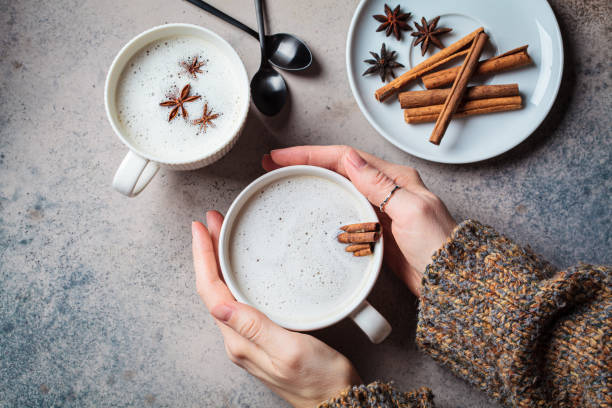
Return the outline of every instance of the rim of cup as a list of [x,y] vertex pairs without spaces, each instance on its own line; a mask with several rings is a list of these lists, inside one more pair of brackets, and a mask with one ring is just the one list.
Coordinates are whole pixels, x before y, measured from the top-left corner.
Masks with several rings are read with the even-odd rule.
[[[368,215],[368,219],[361,222],[379,221],[375,211],[369,202],[348,179],[330,170],[320,167],[305,165],[295,165],[281,168],[267,173],[250,183],[233,201],[224,220],[219,239],[218,253],[220,266],[223,277],[231,293],[238,301],[256,307],[242,293],[238,288],[232,275],[229,257],[231,231],[234,223],[242,208],[251,197],[267,185],[279,179],[292,176],[318,176],[337,183],[352,193],[355,198],[356,203],[364,209]],[[374,252],[368,265],[367,279],[363,279],[359,290],[355,292],[349,302],[346,302],[340,310],[319,320],[300,323],[293,321],[289,318],[285,319],[274,316],[268,317],[281,326],[291,330],[306,331],[321,329],[332,325],[347,317],[365,301],[370,293],[379,275],[382,266],[383,252],[383,240],[382,236],[374,248]]]
[[223,38],[211,30],[197,25],[182,23],[170,23],[151,28],[137,35],[122,47],[113,60],[108,71],[105,83],[104,94],[105,108],[108,119],[114,132],[125,145],[131,150],[142,157],[161,164],[185,164],[194,163],[215,155],[227,147],[225,143],[215,150],[202,155],[197,158],[184,161],[178,160],[169,160],[149,154],[139,149],[131,143],[129,139],[125,137],[121,126],[118,121],[115,105],[116,90],[119,79],[126,65],[132,57],[148,44],[166,37],[179,36],[194,36],[215,41],[215,45],[220,45],[221,50],[231,59],[239,78],[235,79],[243,84],[239,88],[242,93],[242,104],[237,121],[228,133],[227,138],[228,143],[241,131],[247,118],[250,105],[250,87],[247,72],[243,62],[234,48]]

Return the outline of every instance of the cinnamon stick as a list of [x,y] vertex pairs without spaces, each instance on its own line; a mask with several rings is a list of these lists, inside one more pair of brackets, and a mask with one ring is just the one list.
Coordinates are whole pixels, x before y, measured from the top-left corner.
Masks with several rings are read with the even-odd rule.
[[452,116],[455,112],[460,104],[467,87],[469,80],[476,69],[482,51],[488,39],[488,35],[483,32],[479,32],[476,36],[466,58],[459,71],[448,96],[445,102],[442,110],[431,135],[429,141],[435,145],[439,145],[450,122]]
[[380,228],[380,224],[376,222],[366,222],[368,223],[363,223],[351,224],[340,227],[341,230],[348,232],[369,232],[378,231]]
[[342,243],[361,243],[376,242],[380,237],[380,232],[370,232],[352,233],[344,232],[337,236],[338,241]]
[[[510,96],[512,97],[489,98],[462,102],[458,107],[456,111],[459,112],[472,109],[480,108],[503,105],[521,104],[522,100],[521,96]],[[433,105],[421,107],[406,109],[405,111],[408,116],[417,116],[433,114],[441,114],[444,104],[439,104],[437,105]]]
[[375,91],[375,98],[381,102],[387,99],[391,96],[396,93],[410,82],[422,76],[426,73],[439,66],[454,59],[467,54],[467,51],[459,51],[472,42],[475,37],[485,29],[481,27],[430,57],[382,87]]
[[371,244],[369,243],[364,243],[360,244],[354,244],[348,245],[345,249],[346,252],[354,252],[359,251],[365,249],[367,249],[371,247]]
[[527,50],[528,48],[528,44],[527,44],[508,51],[502,54],[493,57],[488,60],[493,60],[501,58],[506,56],[520,53]]
[[[403,92],[398,95],[401,108],[405,109],[429,106],[443,104],[450,91],[450,87],[445,89],[437,89],[421,91],[415,91]],[[489,85],[468,87],[464,96],[464,100],[474,100],[515,96],[519,94],[518,84],[504,84],[502,85]]]
[[373,254],[372,253],[372,248],[370,247],[366,248],[368,249],[364,249],[357,251],[353,252],[353,255],[357,257],[365,256]]
[[[475,115],[508,111],[519,110],[522,108],[522,105],[501,105],[497,106],[489,107],[485,108],[481,108],[459,112],[457,112],[452,115],[452,119],[456,119]],[[435,122],[439,115],[437,114],[429,114],[431,115],[413,116],[409,116],[405,115],[405,121],[410,124],[414,124],[431,122]]]
[[[494,57],[480,62],[474,75],[486,75],[498,73],[532,64],[532,60],[527,51],[527,46],[523,46]],[[426,88],[429,89],[439,88],[451,84],[455,79],[459,71],[460,67],[454,67],[425,75],[421,78]]]
[[[516,110],[522,108],[522,100],[520,96],[511,97],[494,98],[470,101],[461,104],[452,117],[452,119],[480,114]],[[432,122],[436,121],[444,105],[434,105],[432,106],[408,109],[404,111],[405,122],[413,124],[418,123]]]

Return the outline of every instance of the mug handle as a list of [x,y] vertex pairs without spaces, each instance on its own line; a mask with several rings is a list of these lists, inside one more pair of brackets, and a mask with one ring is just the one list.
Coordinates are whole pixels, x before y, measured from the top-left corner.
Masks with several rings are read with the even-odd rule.
[[377,344],[382,342],[391,332],[392,328],[386,319],[365,299],[350,315],[350,317],[364,333],[365,333],[372,343]]
[[129,150],[116,172],[112,184],[114,189],[129,197],[133,197],[140,193],[145,188],[155,175],[159,169],[159,164],[144,158]]

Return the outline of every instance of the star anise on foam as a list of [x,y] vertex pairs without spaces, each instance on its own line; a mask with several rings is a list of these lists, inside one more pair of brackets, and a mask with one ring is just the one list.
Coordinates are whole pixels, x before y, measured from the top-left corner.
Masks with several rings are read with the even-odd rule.
[[370,53],[375,59],[367,59],[363,61],[372,65],[362,75],[364,76],[369,74],[378,73],[384,83],[389,75],[395,79],[394,68],[404,67],[405,66],[397,62],[396,63],[397,53],[394,51],[388,51],[385,44],[383,43],[381,48],[380,55],[374,52],[370,51]]
[[437,24],[441,16],[437,16],[429,24],[423,16],[421,22],[422,26],[415,22],[415,26],[418,31],[410,34],[417,38],[414,44],[415,48],[420,42],[422,55],[423,57],[428,48],[430,43],[432,43],[442,50],[444,47],[440,40],[436,36],[452,31],[452,28],[437,28]]
[[221,115],[218,113],[213,113],[212,107],[209,112],[208,110],[208,106],[207,102],[204,106],[203,113],[200,118],[191,122],[195,125],[200,125],[200,131],[206,132],[208,126],[215,127],[212,121]]
[[181,62],[181,64],[189,74],[196,78],[198,73],[203,73],[203,72],[200,68],[205,65],[205,62],[198,62],[198,58],[199,57],[195,56],[190,64],[188,61],[185,61]]
[[410,18],[411,13],[400,13],[400,5],[397,5],[393,11],[386,3],[384,6],[385,15],[373,15],[373,18],[382,24],[376,29],[377,33],[386,29],[386,36],[389,37],[392,32],[399,41],[401,38],[401,31],[411,31],[412,29],[406,20]]
[[189,96],[190,88],[190,84],[186,84],[181,91],[179,96],[175,98],[171,98],[170,100],[161,102],[160,104],[161,106],[174,107],[169,114],[168,121],[172,121],[178,114],[180,108],[182,115],[185,120],[188,116],[186,109],[185,111],[184,103],[192,102],[200,98],[200,95],[195,95]]

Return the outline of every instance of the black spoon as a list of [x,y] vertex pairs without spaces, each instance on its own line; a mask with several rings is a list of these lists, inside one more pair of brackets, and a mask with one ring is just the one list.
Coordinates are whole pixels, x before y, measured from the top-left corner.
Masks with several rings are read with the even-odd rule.
[[[309,67],[312,62],[312,54],[308,47],[300,40],[296,37],[292,35],[283,33],[269,35],[265,37],[268,53],[268,60],[275,66],[281,69],[288,70],[303,70]],[[205,2],[201,0],[186,0],[191,3],[237,27],[243,30],[255,38],[259,40],[259,34],[249,27],[237,20]]]
[[262,0],[255,0],[255,5],[257,16],[260,42],[261,52],[261,62],[259,70],[254,76],[251,82],[251,95],[254,103],[263,114],[270,116],[277,114],[285,104],[287,93],[287,88],[283,77],[276,71],[271,66],[267,58],[264,21],[263,16]]

